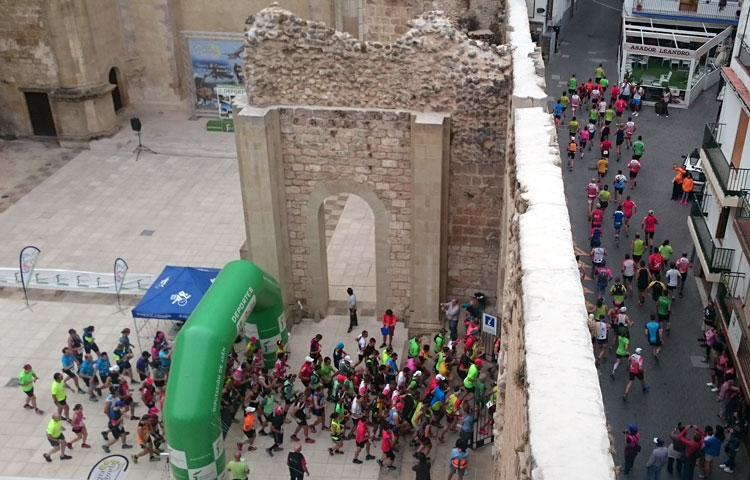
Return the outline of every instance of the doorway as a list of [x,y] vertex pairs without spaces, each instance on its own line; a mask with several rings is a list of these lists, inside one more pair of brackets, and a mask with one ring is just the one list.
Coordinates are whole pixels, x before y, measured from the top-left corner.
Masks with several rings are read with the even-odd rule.
[[35,136],[56,137],[57,133],[49,101],[48,94],[44,92],[24,92],[30,119],[31,121],[33,132]]
[[324,203],[324,219],[326,243],[329,299],[329,312],[342,315],[347,313],[347,288],[351,287],[355,292],[360,316],[371,316],[374,312],[376,297],[375,237],[374,213],[366,201],[357,195],[344,193],[328,197]]
[[112,67],[109,72],[109,76],[108,80],[110,84],[115,85],[114,89],[111,92],[112,99],[115,112],[119,112],[124,106],[124,102],[123,101],[119,83],[119,72],[117,67]]

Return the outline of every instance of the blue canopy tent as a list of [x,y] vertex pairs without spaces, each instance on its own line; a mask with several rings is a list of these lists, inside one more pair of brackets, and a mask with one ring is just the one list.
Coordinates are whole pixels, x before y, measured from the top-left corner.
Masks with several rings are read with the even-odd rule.
[[[140,333],[147,324],[149,319],[172,321],[184,323],[207,291],[220,271],[221,269],[172,266],[166,266],[152,284],[137,306],[133,308],[132,313],[140,348]],[[145,319],[140,327],[138,326],[137,319]]]

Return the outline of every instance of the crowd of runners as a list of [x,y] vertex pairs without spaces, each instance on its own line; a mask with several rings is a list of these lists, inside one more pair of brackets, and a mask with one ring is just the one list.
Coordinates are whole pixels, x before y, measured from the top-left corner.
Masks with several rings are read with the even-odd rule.
[[[450,442],[454,447],[448,460],[450,475],[464,476],[475,432],[489,436],[497,395],[495,362],[499,349],[499,338],[487,352],[480,338],[481,305],[475,297],[463,305],[454,299],[441,306],[449,329],[444,328],[433,335],[415,335],[408,339],[405,362],[400,359],[399,345],[392,342],[398,320],[390,309],[383,314],[380,341],[363,329],[353,338],[327,342],[319,333],[310,340],[309,352],[298,369],[288,363],[290,353],[282,341],[277,342],[273,367],[266,366],[258,338],[250,338],[245,348],[235,348],[229,353],[221,400],[221,421],[225,436],[234,435],[229,429],[235,423],[241,424],[242,437],[236,437],[235,459],[227,465],[232,478],[246,478],[249,471],[241,453],[258,450],[258,437],[268,438],[262,442],[264,453],[272,457],[283,449],[285,438],[297,443],[286,458],[292,478],[301,478],[308,468],[302,451],[302,442],[330,441],[330,456],[349,454],[354,465],[374,460],[382,467],[396,471],[396,453],[402,448],[412,448],[417,478],[428,479],[435,445]],[[97,409],[108,418],[108,429],[101,432],[103,450],[108,453],[118,440],[122,449],[130,449],[128,421],[133,422],[141,451],[130,456],[134,463],[147,454],[151,461],[159,461],[165,434],[159,416],[164,400],[172,349],[163,332],[157,332],[152,349],[135,356],[129,336],[130,330],[125,328],[112,352],[101,351],[94,338],[94,326],[88,326],[80,334],[72,328],[62,351],[60,371],[54,372],[50,388],[53,409],[46,433],[52,449],[43,456],[50,463],[54,453],[66,461],[79,441],[81,448],[91,448],[85,417]],[[25,365],[19,376],[19,386],[27,397],[23,407],[42,415],[35,387],[39,378],[31,365]],[[350,328],[357,329],[356,300],[350,303]],[[479,426],[478,412],[484,412]]]
[[[135,422],[136,439],[141,451],[131,455],[131,460],[137,463],[139,458],[148,455],[150,461],[159,461],[164,440],[163,429],[159,416],[163,402],[172,349],[163,332],[156,332],[151,351],[145,351],[135,360],[128,328],[123,330],[115,347],[110,353],[100,350],[94,336],[95,326],[86,326],[80,334],[74,329],[70,329],[66,344],[61,350],[61,369],[52,374],[50,391],[53,408],[46,432],[47,439],[52,448],[42,455],[47,462],[52,462],[52,454],[59,453],[60,460],[68,460],[73,457],[69,454],[78,441],[83,449],[91,449],[83,403],[78,403],[71,396],[88,397],[89,415],[98,409],[107,419],[108,429],[100,432],[102,439],[101,448],[108,454],[113,445],[119,441],[123,450],[133,448],[128,439],[130,431],[125,429],[127,420]],[[36,386],[39,379],[31,364],[25,364],[18,378],[19,386],[26,396],[23,407],[43,416],[44,412],[38,405]],[[141,416],[136,415],[136,407],[143,410]],[[68,426],[72,434],[65,435]]]
[[[590,226],[588,231],[590,270],[578,256],[581,280],[592,281],[596,289],[596,303],[589,311],[589,323],[597,366],[614,380],[624,368],[629,378],[622,393],[622,402],[628,402],[634,382],[638,380],[643,396],[650,391],[645,367],[648,348],[653,362],[658,365],[661,351],[671,333],[672,306],[683,294],[692,260],[686,251],[676,251],[660,229],[657,213],[637,205],[637,179],[641,169],[655,168],[648,156],[643,132],[635,124],[642,107],[643,87],[625,79],[618,84],[609,84],[600,64],[590,79],[579,83],[574,74],[554,107],[555,122],[562,129],[567,121],[569,171],[574,170],[576,157],[582,160],[588,151],[597,173],[584,188]],[[671,474],[675,469],[683,480],[693,479],[696,471],[700,478],[709,478],[716,466],[728,473],[734,472],[736,455],[747,425],[740,413],[741,392],[725,339],[718,329],[714,305],[710,301],[705,310],[700,344],[706,348],[704,361],[712,365],[709,386],[722,406],[719,425],[702,427],[677,424],[671,434],[669,443],[659,436],[653,438],[653,449],[646,463],[647,479],[657,479],[664,465]],[[683,165],[673,164],[675,174],[671,199],[685,205],[693,198],[694,178]],[[630,424],[623,433],[625,440],[624,461],[620,471],[629,474],[641,449],[640,434],[637,424]],[[647,310],[648,320],[639,326],[630,318],[629,309]],[[658,114],[668,115],[669,95],[666,91],[656,109]],[[616,251],[609,251],[602,245],[605,235],[613,239]],[[612,367],[606,367],[609,356]],[[627,244],[620,249],[621,239]]]

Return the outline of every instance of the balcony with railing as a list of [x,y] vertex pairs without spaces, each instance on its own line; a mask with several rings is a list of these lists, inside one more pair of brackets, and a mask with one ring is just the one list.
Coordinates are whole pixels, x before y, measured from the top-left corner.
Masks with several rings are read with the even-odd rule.
[[[738,343],[729,349],[738,372],[740,381],[743,391],[746,396],[750,395],[750,345],[747,338],[747,322],[744,311],[744,303],[740,296],[740,290],[745,289],[745,274],[737,272],[722,273],[717,290],[715,302],[718,308],[720,322],[718,326],[723,333],[725,340]],[[736,316],[742,332],[738,339],[729,331],[733,312]]]
[[735,212],[733,223],[734,229],[742,250],[746,258],[750,261],[750,191],[745,191],[743,196],[741,198],[741,203]]
[[633,16],[641,16],[679,20],[689,20],[713,23],[737,24],[739,19],[740,2],[731,0],[724,1],[716,0],[626,0],[626,11]]
[[[734,249],[723,248],[716,245],[712,236],[704,214],[705,209],[698,201],[694,200],[691,206],[691,210],[688,220],[688,227],[695,246],[697,249],[698,255],[707,280],[711,282],[719,282],[721,273],[730,272],[732,265],[734,253]],[[705,201],[711,197],[704,195],[702,200]]]
[[750,169],[744,168],[734,168],[721,150],[722,145],[719,141],[723,124],[709,123],[705,125],[702,147],[702,168],[713,188],[714,192],[722,207],[739,207],[745,190],[750,189]]

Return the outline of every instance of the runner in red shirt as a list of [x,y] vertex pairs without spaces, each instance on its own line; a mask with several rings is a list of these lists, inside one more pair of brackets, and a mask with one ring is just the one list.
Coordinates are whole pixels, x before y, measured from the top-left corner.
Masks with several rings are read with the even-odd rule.
[[591,214],[591,221],[592,227],[601,227],[603,218],[603,212],[601,209],[601,205],[597,202],[596,207]]
[[637,204],[633,201],[629,195],[628,195],[623,203],[623,211],[625,214],[626,219],[625,220],[625,224],[626,236],[629,236],[629,223],[632,216],[637,209]]
[[603,154],[604,151],[610,152],[612,149],[612,144],[610,140],[609,140],[607,136],[603,136],[600,145],[600,152]]
[[656,225],[658,224],[658,220],[655,216],[653,210],[649,210],[648,215],[643,219],[642,224],[642,228],[644,228],[645,235],[650,247],[653,247],[654,242],[653,241]]
[[[627,107],[627,102],[621,97],[615,102],[614,107],[616,117],[618,120],[622,118],[623,113]],[[619,121],[616,123],[620,123]]]
[[662,267],[663,269],[664,260],[661,254],[655,249],[651,247],[651,252],[648,258],[648,262],[649,270],[652,275],[658,279],[661,273]]
[[618,85],[614,84],[610,93],[611,101],[611,102],[615,102],[618,98],[620,93],[620,89]]

